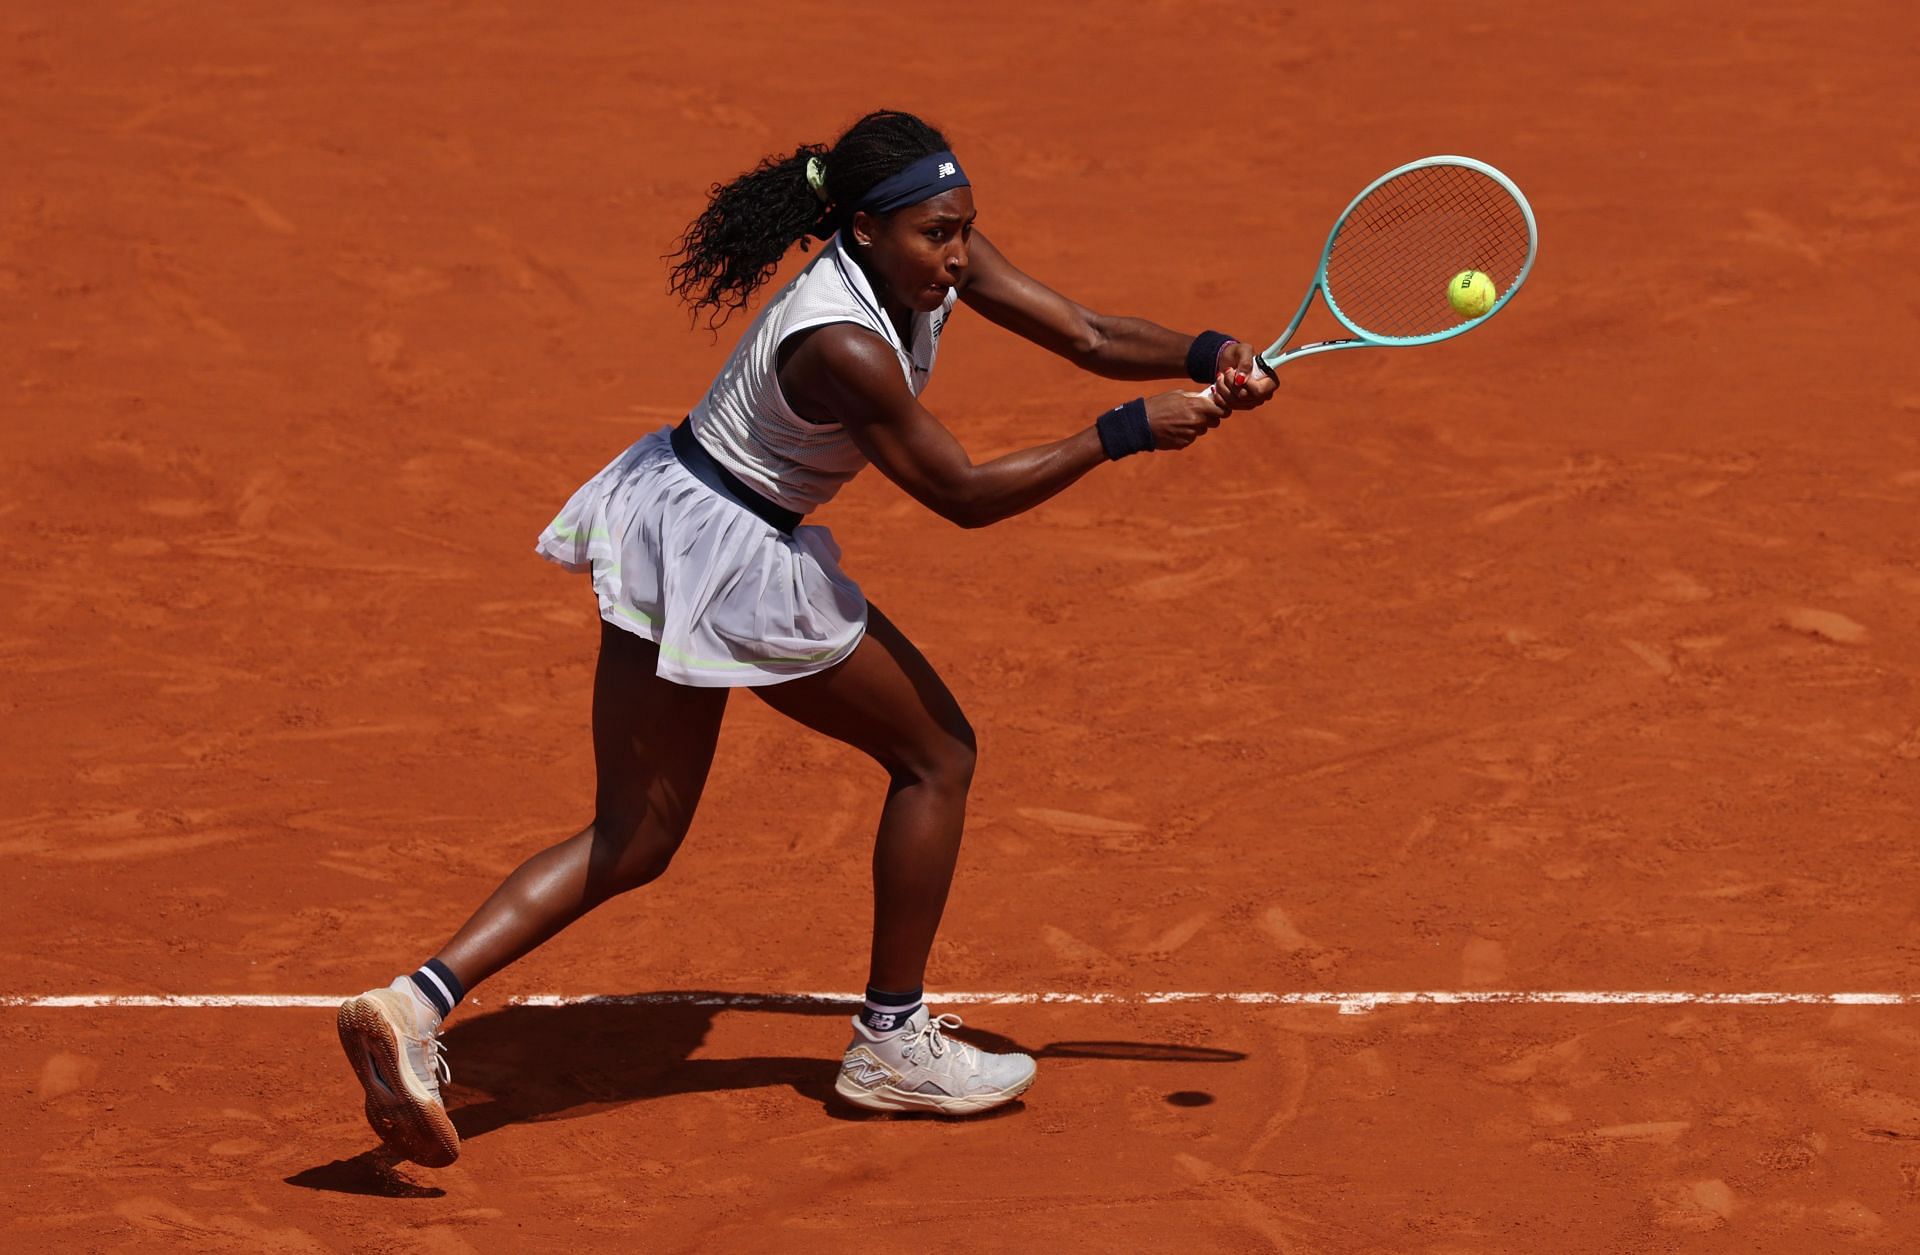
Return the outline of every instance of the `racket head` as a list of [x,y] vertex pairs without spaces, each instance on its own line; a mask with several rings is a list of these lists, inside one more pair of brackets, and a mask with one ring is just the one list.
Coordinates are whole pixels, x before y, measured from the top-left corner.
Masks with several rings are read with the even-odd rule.
[[[1442,155],[1407,163],[1381,176],[1354,198],[1335,224],[1324,249],[1315,284],[1335,317],[1366,344],[1412,346],[1450,338],[1482,324],[1506,305],[1528,276],[1537,252],[1537,229],[1531,205],[1511,178],[1489,164],[1469,157]],[[1453,310],[1447,298],[1448,281],[1464,270],[1480,270],[1493,280],[1499,296],[1486,313],[1467,320]]]

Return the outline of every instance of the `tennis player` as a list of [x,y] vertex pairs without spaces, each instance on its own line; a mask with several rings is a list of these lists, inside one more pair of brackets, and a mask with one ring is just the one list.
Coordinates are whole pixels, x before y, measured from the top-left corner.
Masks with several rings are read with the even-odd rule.
[[[540,555],[591,578],[602,621],[591,716],[598,782],[592,823],[523,863],[422,968],[342,1004],[337,1025],[374,1129],[397,1153],[432,1167],[453,1162],[459,1139],[438,1092],[448,1072],[439,1030],[467,992],[608,899],[659,878],[686,834],[702,792],[730,690],[745,687],[799,724],[863,750],[889,773],[873,859],[874,923],[867,989],[835,1088],[851,1104],[882,1111],[982,1112],[1022,1095],[1036,1075],[1028,1055],[986,1053],[949,1035],[959,1018],[931,1014],[922,999],[923,974],[954,871],[975,757],[974,732],[933,666],[840,568],[832,535],[803,521],[870,462],[923,505],[962,527],[982,527],[1038,506],[1108,460],[1189,446],[1232,410],[1262,404],[1274,390],[1248,344],[1220,333],[1180,334],[1144,320],[1093,313],[1022,273],[977,228],[972,185],[941,133],[915,116],[884,110],[862,118],[834,143],[768,159],[714,193],[681,241],[671,287],[716,326],[745,304],[796,242],[825,240],[821,253],[759,312],[688,419],[640,439],[579,489],[537,541]],[[1127,400],[1066,437],[977,464],[920,400],[956,302],[1090,372],[1118,380],[1189,378],[1209,387]]]

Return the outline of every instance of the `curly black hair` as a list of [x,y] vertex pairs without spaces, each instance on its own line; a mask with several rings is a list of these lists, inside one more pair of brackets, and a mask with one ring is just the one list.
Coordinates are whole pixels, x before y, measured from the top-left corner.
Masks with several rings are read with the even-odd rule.
[[[789,154],[764,158],[755,168],[724,185],[714,184],[706,207],[680,237],[668,287],[690,306],[696,321],[702,309],[708,311],[707,327],[718,328],[736,310],[744,309],[752,293],[771,276],[790,247],[809,238],[827,239],[851,219],[850,207],[877,183],[921,158],[950,147],[941,132],[911,113],[879,109],[857,120],[832,146],[802,145]],[[806,179],[808,160],[817,157],[824,161],[828,199],[824,206]]]

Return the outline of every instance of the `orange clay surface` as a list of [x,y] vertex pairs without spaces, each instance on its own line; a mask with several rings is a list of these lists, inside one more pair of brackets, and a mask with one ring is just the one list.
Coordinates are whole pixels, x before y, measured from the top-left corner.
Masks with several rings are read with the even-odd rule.
[[[1435,348],[1321,357],[1288,368],[1281,400],[1196,445],[1100,470],[1056,501],[987,532],[955,531],[870,472],[827,509],[851,572],[936,661],[984,744],[964,858],[930,976],[944,990],[1913,990],[1920,775],[1920,379],[1920,148],[1911,125],[1914,18],[1906,5],[1607,6],[1459,5],[828,5],[20,3],[0,7],[0,857],[0,993],[356,993],[431,954],[508,868],[589,817],[587,698],[596,632],[587,586],[532,556],[533,537],[581,479],[695,401],[732,341],[688,330],[660,260],[711,184],[886,103],[945,126],[975,179],[984,228],[1017,264],[1094,308],[1266,337],[1291,313],[1337,209],[1379,171],[1433,151],[1481,155],[1515,174],[1539,211],[1544,245],[1528,289],[1485,329]],[[1920,1241],[1920,1007],[1493,1006],[1381,1009],[1123,1005],[961,1006],[983,1044],[1018,1042],[1043,1068],[1024,1104],[973,1123],[859,1117],[829,1097],[845,1010],[507,1006],[521,993],[855,990],[864,976],[868,847],[884,784],[876,768],[736,694],[705,805],[677,866],[483,987],[449,1032],[462,1160],[436,1173],[375,1155],[326,1010],[0,1009],[0,1244],[9,1250],[460,1251],[1906,1251]],[[962,311],[927,399],[978,458],[1068,433],[1133,390],[1086,376]]]

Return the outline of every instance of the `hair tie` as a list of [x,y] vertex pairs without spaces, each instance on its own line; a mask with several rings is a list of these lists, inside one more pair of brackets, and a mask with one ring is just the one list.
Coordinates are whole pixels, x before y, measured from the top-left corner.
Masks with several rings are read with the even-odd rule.
[[830,202],[830,195],[826,182],[826,168],[824,163],[817,155],[807,158],[805,170],[806,181],[815,195],[823,205]]

